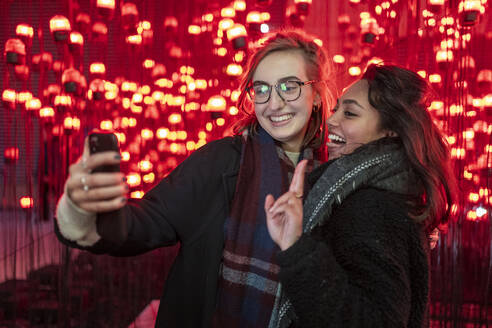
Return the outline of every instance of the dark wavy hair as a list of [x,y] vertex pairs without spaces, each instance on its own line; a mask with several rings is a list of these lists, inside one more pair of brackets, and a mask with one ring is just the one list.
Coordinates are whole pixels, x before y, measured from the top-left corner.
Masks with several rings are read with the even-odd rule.
[[451,168],[450,154],[447,142],[439,129],[433,121],[427,108],[434,93],[427,82],[414,72],[398,66],[377,64],[369,66],[361,78],[368,82],[369,86],[368,96],[370,104],[380,113],[380,128],[395,132],[401,140],[407,156],[414,171],[420,179],[424,190],[424,195],[417,206],[420,210],[420,220],[424,220],[428,228],[432,229],[441,224],[446,223],[450,215],[453,199],[453,194],[456,188],[456,181]]
[[241,78],[240,87],[241,93],[238,99],[238,107],[243,113],[243,118],[234,125],[234,133],[240,133],[246,129],[256,132],[258,123],[254,110],[254,105],[247,95],[247,87],[252,83],[252,79],[256,69],[261,60],[273,52],[286,51],[297,51],[302,55],[305,61],[306,72],[308,80],[315,80],[319,82],[312,84],[313,90],[319,95],[321,103],[318,108],[314,109],[309,124],[302,146],[309,146],[316,149],[324,147],[326,130],[325,125],[328,110],[332,107],[334,100],[331,90],[334,90],[329,81],[330,63],[324,49],[314,42],[315,38],[298,29],[286,29],[271,34],[251,53],[246,67],[245,72]]

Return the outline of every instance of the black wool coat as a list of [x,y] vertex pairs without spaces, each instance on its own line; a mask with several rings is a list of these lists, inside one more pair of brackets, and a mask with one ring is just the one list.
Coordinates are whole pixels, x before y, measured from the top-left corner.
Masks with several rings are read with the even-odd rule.
[[83,247],[63,237],[55,222],[55,232],[59,240],[67,245],[99,254],[107,254],[115,256],[134,256],[160,247],[180,244],[180,250],[168,276],[160,303],[156,326],[169,328],[176,327],[208,327],[214,312],[218,278],[224,243],[224,221],[229,212],[230,203],[233,197],[239,166],[242,143],[240,136],[228,137],[208,143],[193,153],[139,201],[130,201],[115,218],[119,217],[124,220],[129,235],[124,242],[115,242],[111,232],[121,230],[116,219],[101,225],[101,219],[97,220],[98,232],[103,238],[91,247]]
[[359,189],[349,196],[336,208],[323,226],[314,228],[311,235],[304,235],[292,246],[277,256],[280,267],[280,281],[299,319],[296,327],[346,327],[351,328],[362,327],[366,328],[375,327],[401,328],[408,327],[428,327],[427,311],[429,287],[428,243],[423,229],[408,216],[404,200],[392,192],[379,190],[374,188]]

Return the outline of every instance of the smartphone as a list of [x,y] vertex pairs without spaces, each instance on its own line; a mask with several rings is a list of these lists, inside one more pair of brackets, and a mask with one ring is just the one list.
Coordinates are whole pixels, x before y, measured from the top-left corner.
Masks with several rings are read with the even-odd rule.
[[[119,149],[118,140],[114,133],[106,132],[94,132],[89,134],[89,144],[90,154],[101,152],[110,151],[114,151],[119,153]],[[110,165],[104,165],[94,168],[92,172],[120,172],[120,164],[112,164]]]
[[[128,233],[126,223],[121,210],[114,211],[97,213],[97,231],[100,236],[113,247],[118,248],[126,239]],[[119,153],[119,146],[117,137],[114,133],[106,132],[94,132],[89,134],[89,144],[90,154],[108,151],[115,151]],[[111,165],[102,165],[92,170],[92,173],[97,172],[120,172],[120,164],[113,164]]]

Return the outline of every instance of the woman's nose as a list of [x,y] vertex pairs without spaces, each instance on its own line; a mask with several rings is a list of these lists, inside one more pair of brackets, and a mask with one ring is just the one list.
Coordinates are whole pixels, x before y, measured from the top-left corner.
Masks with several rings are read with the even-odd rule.
[[276,89],[277,88],[272,88],[271,92],[271,96],[269,102],[271,107],[275,110],[283,108],[283,107],[285,104],[285,102]]
[[335,112],[329,116],[327,120],[327,122],[326,120],[328,126],[337,126],[338,124],[338,120],[336,116],[336,112]]

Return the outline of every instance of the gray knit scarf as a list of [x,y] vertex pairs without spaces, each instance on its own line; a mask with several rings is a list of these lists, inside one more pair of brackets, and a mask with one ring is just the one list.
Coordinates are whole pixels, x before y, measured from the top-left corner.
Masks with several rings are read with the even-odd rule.
[[[307,197],[303,206],[303,233],[309,234],[314,227],[322,225],[330,218],[335,204],[341,204],[346,197],[357,190],[366,187],[373,187],[394,192],[400,194],[416,197],[422,190],[412,169],[399,139],[388,137],[363,145],[350,154],[324,164],[324,172],[314,185]],[[276,320],[270,327],[289,327],[297,318],[290,302],[282,291],[280,292],[279,303],[275,306],[278,310],[275,316]]]

